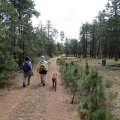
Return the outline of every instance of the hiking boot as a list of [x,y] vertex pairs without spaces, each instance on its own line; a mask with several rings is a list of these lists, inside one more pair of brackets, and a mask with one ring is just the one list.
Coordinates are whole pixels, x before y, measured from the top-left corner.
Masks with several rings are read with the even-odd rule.
[[43,86],[45,86],[45,83],[43,83]]
[[25,87],[25,83],[23,83],[23,87]]

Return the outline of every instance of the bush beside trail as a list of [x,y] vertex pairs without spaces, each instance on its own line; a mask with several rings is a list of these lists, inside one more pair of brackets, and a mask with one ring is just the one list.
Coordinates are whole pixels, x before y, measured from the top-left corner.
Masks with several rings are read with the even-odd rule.
[[79,114],[81,119],[84,120],[119,120],[114,116],[112,115],[107,107],[109,99],[109,98],[106,92],[105,91],[105,86],[103,82],[102,78],[98,73],[97,71],[90,71],[89,68],[87,61],[86,62],[86,66],[84,70],[78,63],[73,60],[72,60],[65,58],[59,58],[58,61],[57,61],[60,67],[61,76],[64,84],[65,84],[66,88],[71,92],[73,96],[71,102],[72,104],[77,102],[78,106],[78,114]]

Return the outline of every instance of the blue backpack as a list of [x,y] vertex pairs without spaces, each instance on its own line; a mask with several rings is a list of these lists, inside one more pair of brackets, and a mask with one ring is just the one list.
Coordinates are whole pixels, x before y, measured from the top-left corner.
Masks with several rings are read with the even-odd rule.
[[31,69],[30,65],[28,64],[30,63],[24,62],[23,67],[24,72],[26,72],[26,73],[30,71]]

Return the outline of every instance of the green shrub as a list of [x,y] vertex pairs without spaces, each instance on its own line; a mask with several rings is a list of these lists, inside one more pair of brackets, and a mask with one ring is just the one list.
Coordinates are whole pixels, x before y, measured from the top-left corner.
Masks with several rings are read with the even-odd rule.
[[4,62],[1,66],[3,70],[0,72],[0,80],[7,80],[13,78],[15,75],[15,71],[17,67],[17,64],[14,59],[10,58],[10,56],[7,56],[7,58],[4,57]]
[[[71,63],[70,61],[63,59],[59,59],[60,71],[62,75],[64,82],[71,91],[73,95],[71,104],[74,100],[77,93],[80,93],[78,94],[82,96],[81,97],[79,100],[80,101],[78,107],[78,114],[80,115],[80,119],[83,120],[117,120],[117,119],[113,117],[113,116],[109,111],[107,108],[107,104],[108,98],[111,99],[115,96],[111,95],[111,98],[107,97],[104,87],[105,88],[106,85],[106,87],[110,87],[112,83],[108,81],[105,84],[105,86],[104,86],[102,78],[98,73],[99,72],[94,71],[90,71],[89,68],[88,64],[86,61],[86,66],[84,71],[80,68],[78,64],[72,61]],[[80,94],[81,92],[82,94]]]
[[112,81],[108,80],[106,80],[105,83],[105,87],[108,88],[112,87]]

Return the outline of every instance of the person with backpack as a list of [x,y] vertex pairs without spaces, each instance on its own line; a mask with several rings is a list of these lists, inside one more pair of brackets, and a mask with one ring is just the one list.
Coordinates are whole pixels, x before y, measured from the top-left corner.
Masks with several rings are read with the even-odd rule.
[[26,81],[27,81],[27,85],[31,84],[30,83],[31,75],[33,75],[32,69],[32,65],[31,60],[30,62],[28,55],[26,58],[25,56],[25,61],[24,61],[22,66],[24,74],[23,83],[23,87],[27,86],[26,85]]
[[39,66],[37,70],[38,71],[40,75],[41,83],[44,87],[45,86],[45,82],[46,76],[48,69],[47,61],[46,61],[44,56],[42,56],[39,62]]

